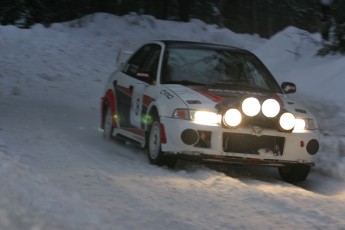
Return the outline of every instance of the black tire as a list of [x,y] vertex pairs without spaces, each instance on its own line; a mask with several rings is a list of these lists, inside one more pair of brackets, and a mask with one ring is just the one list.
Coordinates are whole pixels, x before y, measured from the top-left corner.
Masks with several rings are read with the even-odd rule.
[[108,141],[110,141],[112,138],[113,127],[112,116],[110,107],[107,107],[104,114],[104,121],[103,134],[103,138]]
[[166,165],[171,168],[175,167],[176,161],[177,161],[175,157],[165,155],[161,150],[161,129],[161,125],[158,118],[156,117],[152,117],[154,118],[152,124],[150,125],[146,140],[146,147],[145,149],[147,153],[148,157],[150,163],[159,166]]
[[296,166],[292,166],[282,167],[278,168],[279,173],[281,178],[285,181],[289,183],[300,182],[306,180],[307,177],[310,171],[311,167],[307,165],[300,165]]

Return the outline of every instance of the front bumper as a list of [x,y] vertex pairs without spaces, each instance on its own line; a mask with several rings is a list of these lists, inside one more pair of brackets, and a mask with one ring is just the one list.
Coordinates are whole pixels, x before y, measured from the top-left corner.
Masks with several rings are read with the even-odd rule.
[[[164,127],[166,139],[166,143],[162,143],[162,151],[170,154],[174,154],[186,158],[192,158],[203,162],[263,165],[276,166],[284,166],[292,164],[303,164],[314,165],[314,155],[316,154],[318,147],[319,134],[317,130],[310,130],[297,133],[294,132],[290,133],[280,132],[276,130],[268,129],[263,129],[259,127],[231,128],[226,128],[219,126],[209,126],[197,124],[192,121],[161,117],[161,122]],[[310,148],[310,144],[317,145],[311,152]]]

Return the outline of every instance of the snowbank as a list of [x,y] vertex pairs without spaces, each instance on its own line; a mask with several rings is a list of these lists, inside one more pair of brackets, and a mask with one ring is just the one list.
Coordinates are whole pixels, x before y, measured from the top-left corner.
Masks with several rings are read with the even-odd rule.
[[[254,35],[236,34],[226,29],[206,24],[199,20],[183,23],[157,20],[153,17],[133,14],[120,17],[107,14],[95,14],[70,22],[53,24],[49,29],[37,24],[30,29],[21,29],[11,26],[0,26],[0,229],[114,229],[139,228],[194,229],[252,229],[258,225],[263,228],[310,228],[331,229],[344,227],[342,212],[344,197],[343,187],[338,188],[339,178],[345,178],[345,116],[343,87],[345,83],[345,56],[316,57],[315,53],[319,48],[320,35],[289,27],[267,40]],[[230,176],[203,168],[189,168],[176,172],[149,166],[146,159],[137,149],[113,143],[105,145],[96,132],[99,118],[98,110],[99,100],[107,77],[117,66],[116,59],[119,49],[133,50],[145,42],[158,39],[175,39],[218,43],[246,48],[256,53],[275,75],[279,82],[290,81],[297,83],[298,93],[291,96],[303,100],[318,119],[321,133],[321,149],[317,156],[317,166],[314,171],[327,175],[312,174],[310,181],[302,185],[308,187],[309,183],[323,184],[325,179],[331,183],[320,188],[312,187],[313,193],[272,179],[250,180],[259,174],[247,172],[238,178],[236,173],[225,171]]]
[[314,114],[318,121],[321,134],[321,149],[317,156],[317,169],[328,175],[332,175],[338,178],[345,179],[345,167],[344,140],[345,132],[343,128],[345,125],[344,92],[345,80],[344,76],[345,70],[345,56],[337,55],[322,57],[315,55],[320,48],[321,39],[319,34],[311,34],[305,31],[293,27],[289,27],[274,36],[261,46],[254,51],[265,63],[274,74],[279,82],[288,81],[296,83],[298,91],[296,95],[292,95],[305,103]]

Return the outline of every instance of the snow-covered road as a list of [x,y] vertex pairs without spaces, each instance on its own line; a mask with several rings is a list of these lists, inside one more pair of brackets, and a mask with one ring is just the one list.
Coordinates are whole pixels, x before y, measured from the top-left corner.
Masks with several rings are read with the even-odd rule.
[[[190,162],[180,162],[175,170],[150,165],[142,149],[137,146],[116,141],[104,141],[99,130],[99,103],[104,83],[115,59],[113,53],[123,45],[130,45],[131,37],[125,34],[120,38],[99,28],[116,19],[124,32],[128,30],[128,19],[101,15],[90,24],[91,28],[72,28],[58,23],[51,29],[39,28],[23,31],[10,27],[0,27],[0,133],[0,229],[20,230],[55,229],[83,230],[132,229],[311,229],[345,229],[345,181],[331,175],[341,175],[343,157],[332,157],[340,164],[332,163],[337,171],[333,173],[321,168],[312,171],[307,181],[293,185],[283,182],[275,169],[233,166],[210,168]],[[323,122],[328,118],[325,108],[337,118],[332,119],[333,127],[343,122],[342,111],[334,115],[338,107],[331,105],[325,100],[312,107]],[[327,134],[325,146],[320,154],[326,154],[334,140],[338,145],[331,154],[342,153],[341,145],[343,138],[340,130],[322,129]],[[197,20],[188,25],[191,29],[186,29],[186,24],[180,25],[185,37],[195,38],[204,34],[206,26]],[[213,29],[205,39],[213,41],[216,37],[231,41],[232,36],[239,36],[221,29]],[[156,21],[157,31],[152,29],[151,33],[159,38],[163,33],[162,28],[167,22]],[[243,36],[243,44],[261,44],[260,38]],[[130,30],[145,33],[149,28],[139,24]],[[326,165],[327,157],[323,156],[321,165]]]
[[[46,92],[41,96],[39,89],[32,95],[2,97],[0,102],[1,120],[1,131],[4,143],[2,147],[2,162],[13,162],[6,167],[1,167],[1,184],[10,183],[0,187],[1,194],[11,201],[12,210],[5,209],[9,216],[17,215],[12,221],[19,221],[46,229],[183,229],[254,229],[259,225],[260,229],[340,229],[345,226],[344,213],[345,183],[313,173],[307,181],[296,185],[291,185],[281,181],[276,170],[244,167],[219,167],[217,171],[199,165],[181,161],[176,170],[171,170],[150,165],[143,151],[135,145],[125,144],[118,141],[105,142],[97,130],[98,110],[92,107],[54,101],[53,96]],[[9,173],[12,181],[5,180]],[[61,97],[67,96],[65,92]]]

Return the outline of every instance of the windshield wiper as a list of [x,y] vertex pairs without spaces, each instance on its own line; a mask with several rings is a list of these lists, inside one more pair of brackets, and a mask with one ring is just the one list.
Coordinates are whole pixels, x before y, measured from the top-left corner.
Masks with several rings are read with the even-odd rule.
[[163,83],[168,84],[174,84],[189,85],[199,85],[203,86],[206,85],[199,82],[190,81],[186,80],[182,80],[180,81],[168,81]]
[[225,81],[223,82],[218,82],[214,84],[211,85],[213,86],[217,86],[232,87],[238,89],[245,89],[257,91],[267,92],[271,92],[274,90],[266,89],[261,87],[249,85],[243,82]]

